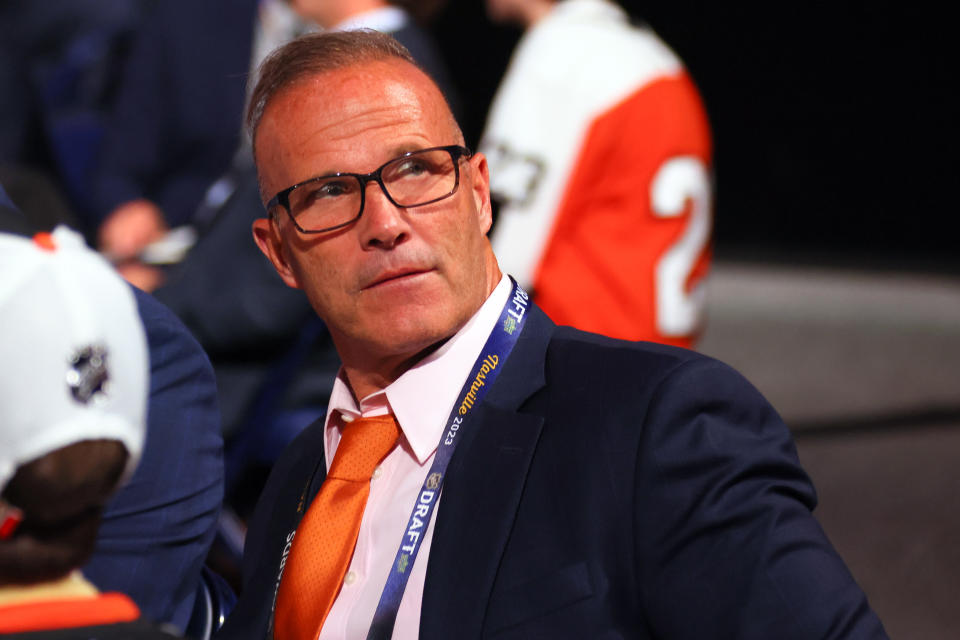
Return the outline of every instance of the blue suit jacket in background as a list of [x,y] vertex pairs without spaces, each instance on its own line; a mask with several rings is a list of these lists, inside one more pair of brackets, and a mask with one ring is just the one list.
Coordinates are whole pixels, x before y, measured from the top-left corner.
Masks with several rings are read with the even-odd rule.
[[[774,410],[748,382],[726,365],[689,351],[646,343],[627,343],[556,326],[533,306],[525,328],[501,375],[464,430],[446,476],[429,558],[423,600],[419,636],[423,640],[574,638],[754,639],[758,640],[886,638],[883,626],[812,514],[815,491],[800,466],[789,431]],[[298,500],[315,495],[324,477],[323,426],[320,420],[302,433],[275,467],[250,526],[245,554],[243,595],[218,638],[268,638],[272,606],[284,544],[299,520]]]
[[257,0],[163,0],[146,14],[124,70],[94,181],[95,206],[101,219],[120,203],[145,197],[159,205],[171,227],[189,222],[208,188],[227,170],[241,139],[242,115],[251,58]]
[[105,511],[93,557],[82,571],[101,590],[122,592],[132,597],[148,620],[173,623],[182,630],[189,621],[200,582],[201,570],[212,542],[223,498],[223,448],[213,371],[203,350],[173,313],[149,295],[133,287],[148,341],[150,365],[150,391],[147,416],[148,428],[142,459],[130,481],[115,495]]

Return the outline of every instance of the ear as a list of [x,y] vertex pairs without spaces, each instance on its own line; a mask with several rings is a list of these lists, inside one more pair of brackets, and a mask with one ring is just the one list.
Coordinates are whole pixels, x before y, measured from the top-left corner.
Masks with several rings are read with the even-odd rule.
[[485,235],[490,229],[492,224],[492,209],[489,185],[489,175],[487,161],[483,153],[477,152],[469,159],[471,170],[469,175],[471,194],[474,198],[482,231]]
[[285,284],[292,288],[301,288],[293,270],[285,255],[279,227],[276,221],[272,218],[260,218],[253,221],[252,231],[255,242],[261,251],[271,262]]

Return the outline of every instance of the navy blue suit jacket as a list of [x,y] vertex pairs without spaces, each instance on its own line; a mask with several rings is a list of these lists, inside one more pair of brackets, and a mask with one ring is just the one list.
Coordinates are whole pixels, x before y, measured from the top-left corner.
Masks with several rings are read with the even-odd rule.
[[[647,343],[628,343],[555,326],[537,308],[531,308],[527,325],[515,349],[456,450],[444,486],[428,562],[420,625],[420,639],[522,638],[817,639],[885,638],[884,631],[862,592],[812,516],[814,489],[800,466],[789,431],[772,408],[749,383],[729,367],[693,352]],[[324,476],[321,421],[305,430],[276,465],[251,524],[245,561],[244,593],[221,635],[227,638],[265,638],[280,562],[289,532],[296,526],[300,497],[315,495]]]
[[251,56],[257,0],[163,0],[147,14],[125,67],[94,181],[95,204],[101,217],[123,202],[145,197],[160,205],[171,227],[189,222],[208,187],[227,170],[240,141],[243,108]]
[[150,387],[147,438],[141,460],[131,480],[116,494],[106,508],[99,531],[95,553],[82,572],[102,590],[119,591],[133,598],[146,618],[160,622],[171,622],[183,630],[190,619],[200,581],[200,573],[212,542],[223,497],[223,468],[222,439],[213,371],[203,350],[173,313],[149,295],[133,287],[148,343],[150,364]]

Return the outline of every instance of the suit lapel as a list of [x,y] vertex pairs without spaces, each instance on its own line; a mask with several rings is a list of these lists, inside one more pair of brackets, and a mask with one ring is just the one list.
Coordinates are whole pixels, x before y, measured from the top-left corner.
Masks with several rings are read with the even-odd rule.
[[544,360],[553,325],[539,310],[531,306],[526,326],[503,371],[474,416],[472,426],[466,430],[451,462],[441,497],[428,565],[422,605],[420,638],[473,638],[481,635],[487,603],[491,593],[499,564],[511,531],[529,468],[543,425],[543,417],[518,411],[523,402],[544,384]]

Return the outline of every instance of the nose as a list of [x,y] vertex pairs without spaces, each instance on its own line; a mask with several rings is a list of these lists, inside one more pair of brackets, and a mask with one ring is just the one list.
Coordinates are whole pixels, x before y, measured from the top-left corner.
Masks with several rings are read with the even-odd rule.
[[375,180],[370,180],[365,186],[365,198],[363,211],[358,224],[361,244],[364,248],[377,249],[391,249],[409,238],[410,229],[403,210],[392,203],[386,195],[381,185]]

